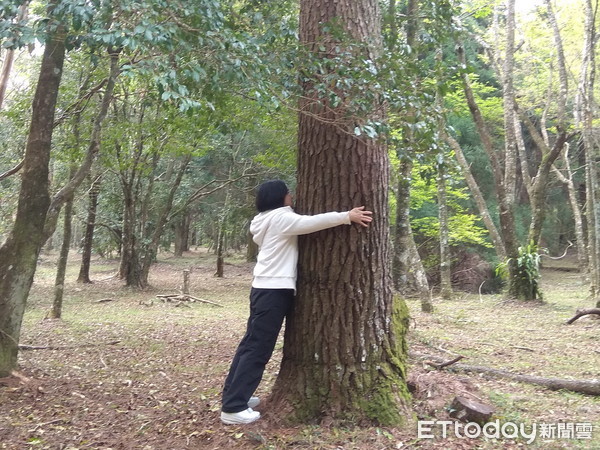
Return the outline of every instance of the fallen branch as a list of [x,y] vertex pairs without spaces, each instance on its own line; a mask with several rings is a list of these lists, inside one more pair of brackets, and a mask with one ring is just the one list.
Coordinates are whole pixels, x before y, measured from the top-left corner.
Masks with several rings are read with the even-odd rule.
[[40,428],[46,426],[55,424],[60,423],[68,423],[67,419],[57,419],[38,424],[32,429],[27,431],[31,432],[35,432]]
[[531,352],[535,352],[535,350],[531,348],[527,347],[519,346],[511,346],[511,348],[513,348],[523,350],[529,351]]
[[157,295],[156,297],[160,299],[164,302],[180,302],[178,303],[187,302],[199,302],[211,304],[219,307],[223,307],[223,305],[208,300],[195,297],[190,295],[180,294],[166,294],[164,295]]
[[[571,380],[555,378],[549,378],[527,375],[516,374],[505,370],[497,369],[481,366],[461,364],[454,364],[451,369],[469,372],[488,374],[521,382],[531,384],[542,386],[552,390],[566,390],[583,394],[596,396],[600,395],[600,380]],[[414,352],[409,352],[410,356],[422,359],[427,359],[439,362],[441,365],[445,360],[435,356],[422,354]]]
[[118,339],[117,341],[112,341],[104,343],[96,344],[86,344],[70,346],[39,346],[27,345],[19,344],[18,348],[21,350],[56,350],[73,349],[89,347],[95,347],[109,345],[114,345],[120,343]]
[[439,370],[443,369],[443,368],[451,365],[454,364],[464,358],[465,357],[461,355],[449,361],[441,363],[436,363],[430,362],[426,363],[428,364],[435,368]]
[[192,300],[201,302],[211,304],[216,306],[223,307],[223,305],[208,300],[195,297],[191,296],[189,296]]
[[23,384],[29,383],[32,380],[29,378],[17,371],[13,370],[12,372],[11,370],[11,376],[12,376],[19,379]]
[[580,318],[586,315],[595,314],[600,315],[600,308],[591,308],[593,309],[579,310],[578,310],[575,316],[574,316],[565,323],[567,324],[571,324]]

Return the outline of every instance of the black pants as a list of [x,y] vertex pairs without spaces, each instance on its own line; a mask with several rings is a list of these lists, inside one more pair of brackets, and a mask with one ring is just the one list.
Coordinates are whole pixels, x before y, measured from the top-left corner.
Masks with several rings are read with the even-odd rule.
[[248,320],[246,333],[239,345],[231,365],[229,373],[224,384],[222,400],[222,411],[229,413],[239,412],[248,408],[247,403],[261,381],[265,367],[272,354],[284,320],[292,309],[294,298],[294,289],[262,289],[252,288],[250,295],[250,316]]

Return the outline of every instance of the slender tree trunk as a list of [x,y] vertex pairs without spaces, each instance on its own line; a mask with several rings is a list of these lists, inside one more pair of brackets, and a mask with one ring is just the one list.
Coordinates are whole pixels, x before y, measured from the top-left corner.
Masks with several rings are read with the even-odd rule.
[[[532,219],[529,232],[528,240],[538,246],[541,236],[542,228],[545,217],[545,203],[550,171],[553,164],[562,151],[567,138],[566,129],[566,101],[568,93],[568,80],[562,41],[559,29],[551,4],[550,0],[546,0],[548,19],[553,30],[554,42],[557,53],[557,60],[560,87],[557,104],[557,124],[558,134],[551,150],[543,138],[537,138],[536,141],[543,153],[534,182],[530,190],[530,196],[532,215]],[[525,122],[535,139],[537,132],[529,120],[523,115]]]
[[555,167],[553,167],[553,170],[559,180],[565,185],[573,214],[575,228],[576,244],[578,260],[578,265],[583,283],[589,283],[589,258],[587,252],[587,240],[585,236],[583,225],[583,218],[581,209],[578,198],[578,194],[573,181],[573,173],[570,164],[568,150],[568,146],[563,156],[564,164],[564,169],[566,172],[566,176]]
[[218,228],[218,232],[216,252],[217,259],[216,260],[216,269],[215,276],[221,278],[224,276],[224,272],[223,268],[224,264],[224,221],[220,221]]
[[0,72],[0,111],[2,107],[6,93],[14,58],[15,51],[11,49],[7,49],[4,58],[1,71]]
[[[462,75],[463,87],[470,111],[473,118],[484,149],[490,161],[494,180],[495,192],[499,207],[500,234],[503,241],[508,263],[508,295],[517,299],[519,295],[518,274],[516,263],[518,256],[518,245],[515,222],[514,211],[514,204],[509,197],[505,187],[504,172],[502,166],[494,147],[491,135],[486,125],[473,93],[468,75],[466,73]],[[459,59],[463,64],[467,64],[462,46],[458,46],[458,53]]]
[[176,192],[181,184],[182,179],[191,160],[191,154],[184,156],[174,180],[169,181],[170,186],[170,190],[160,215],[156,221],[155,226],[149,237],[149,243],[142,254],[141,277],[141,287],[147,287],[150,268],[156,257],[161,238],[164,232],[166,226],[169,220]]
[[92,282],[90,278],[91,258],[93,246],[93,240],[95,228],[96,215],[98,202],[98,197],[100,189],[102,177],[99,174],[94,180],[91,185],[88,195],[88,211],[85,231],[82,248],[82,259],[78,278],[76,282],[88,284]]
[[[317,418],[350,419],[355,423],[364,420],[384,424],[398,424],[406,418],[409,394],[406,385],[406,344],[404,338],[407,323],[406,306],[398,299],[394,300],[389,269],[389,233],[387,188],[389,181],[387,150],[381,142],[353,135],[354,120],[346,121],[343,110],[331,109],[326,118],[333,122],[320,120],[319,100],[308,86],[299,109],[312,114],[300,114],[297,200],[298,212],[312,214],[333,210],[344,211],[361,204],[373,212],[376,219],[368,230],[354,226],[344,226],[301,237],[300,242],[298,293],[294,314],[286,328],[283,359],[273,394],[273,403],[293,405],[295,418],[302,420]],[[380,32],[378,2],[374,0],[343,0],[336,2],[321,0],[302,0],[301,5],[300,40],[317,56],[321,44],[333,53],[338,43],[322,29],[323,25],[336,18],[357,40],[377,43]]]
[[72,223],[73,201],[73,196],[66,201],[64,213],[63,240],[61,246],[60,254],[58,262],[56,278],[55,277],[54,295],[53,304],[47,316],[49,319],[57,319],[61,318],[64,293],[64,286],[66,275],[66,270],[72,235]]
[[409,239],[407,240],[408,248],[408,264],[409,268],[408,277],[408,285],[411,289],[411,292],[418,294],[420,299],[422,312],[432,313],[434,309],[431,297],[427,275],[420,256],[418,250],[412,231],[412,229],[409,225]]
[[451,266],[449,238],[449,219],[446,188],[445,169],[442,165],[438,165],[437,186],[438,207],[439,225],[440,251],[440,293],[442,298],[446,300],[452,298]]
[[249,231],[247,234],[247,242],[246,261],[249,262],[256,262],[256,260],[258,253],[258,248],[257,244],[253,241],[252,235]]
[[[404,295],[419,294],[421,301],[421,311],[426,312],[433,312],[433,307],[429,293],[429,286],[426,277],[421,275],[425,272],[414,240],[410,223],[410,205],[412,170],[411,154],[406,155],[398,148],[396,152],[401,162],[398,171],[398,183],[396,191],[396,224],[394,228],[394,240],[392,264],[392,277],[395,290]],[[417,36],[419,25],[419,2],[415,0],[408,0],[407,7],[406,44],[412,49],[411,53],[415,59],[418,54],[417,46],[418,42]],[[391,45],[393,49],[398,40],[398,32],[395,21],[396,11],[396,1],[391,1],[388,12]],[[412,138],[413,134],[410,127],[404,126],[403,133],[404,151],[408,152],[413,146]],[[404,112],[404,121],[410,121],[413,112]]]
[[189,239],[190,235],[191,217],[190,213],[186,211],[181,216],[175,223],[174,228],[175,239],[174,240],[174,255],[177,257],[182,257],[185,251],[189,251],[190,247]]
[[590,292],[592,297],[596,299],[596,306],[600,307],[600,174],[600,148],[594,140],[593,135],[594,103],[596,30],[595,25],[598,2],[592,7],[592,0],[585,0],[585,7],[586,13],[584,58],[583,67],[587,70],[582,70],[580,82],[580,88],[581,108],[575,109],[580,111],[586,166],[586,213],[588,237],[588,247],[590,283]]
[[592,297],[597,299],[597,305],[600,305],[600,255],[597,254],[600,250],[600,178],[598,174],[600,169],[598,161],[600,157],[598,154],[598,147],[593,146],[593,141],[590,135],[592,131],[591,124],[591,117],[588,115],[584,129],[584,145],[586,153],[586,200],[587,198],[586,212],[588,236],[588,253],[590,256],[589,266],[590,270],[590,293]]
[[141,273],[141,267],[137,250],[135,226],[136,213],[135,202],[135,195],[131,179],[128,183],[122,184],[123,198],[123,213],[122,236],[121,259],[119,273],[120,278],[124,279],[127,286],[144,288],[139,278]]
[[98,113],[95,118],[93,123],[92,132],[84,160],[73,176],[66,185],[61,188],[52,198],[48,212],[44,232],[46,240],[54,233],[58,216],[63,203],[70,197],[81,184],[88,175],[91,169],[92,165],[100,150],[102,127],[111,103],[113,99],[113,93],[116,80],[120,72],[119,60],[121,49],[113,49],[111,46],[108,50],[110,58],[110,71]]
[[396,193],[396,224],[394,228],[395,234],[392,267],[392,276],[395,290],[404,296],[418,295],[421,301],[421,311],[431,313],[434,309],[429,292],[429,283],[415,242],[410,223],[410,187],[404,184],[410,184],[412,168],[412,162],[403,160],[398,171],[398,192],[403,192],[404,196]]
[[[4,102],[7,89],[14,60],[15,52],[13,49],[7,49],[4,58],[2,66],[0,73],[0,110],[2,110],[3,102]],[[19,11],[17,17],[17,21],[19,22],[23,20],[27,17],[27,10],[29,2],[26,2],[19,7]]]
[[507,10],[506,15],[506,45],[502,77],[503,90],[504,130],[505,149],[504,156],[504,181],[506,200],[509,204],[513,209],[516,196],[516,179],[517,143],[515,131],[515,111],[513,106],[515,97],[514,86],[514,64],[515,30],[516,25],[515,16],[515,0],[506,0],[506,6]]
[[[57,98],[63,70],[66,32],[62,25],[56,24],[56,28],[48,37],[42,58],[40,73],[32,106],[32,118],[25,153],[25,158],[16,216],[12,229],[7,239],[0,249],[0,325],[0,377],[8,375],[16,367],[21,325],[27,300],[35,272],[39,253],[44,241],[44,227],[50,202],[48,175],[53,126]],[[49,9],[53,8],[55,4],[50,4]]]
[[463,176],[464,176],[471,193],[476,204],[482,220],[487,229],[493,244],[497,256],[500,261],[505,261],[507,256],[503,240],[492,218],[483,195],[471,171],[470,166],[458,142],[444,131],[443,134],[444,139],[454,151],[457,160],[462,169]]

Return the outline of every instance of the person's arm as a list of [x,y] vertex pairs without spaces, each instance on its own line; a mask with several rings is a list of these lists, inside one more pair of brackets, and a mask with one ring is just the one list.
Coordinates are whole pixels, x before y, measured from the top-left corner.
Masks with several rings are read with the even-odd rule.
[[372,220],[372,211],[365,211],[364,207],[358,207],[346,212],[332,212],[313,215],[302,215],[291,212],[282,216],[280,219],[281,233],[289,235],[298,235],[307,234],[344,224],[356,223],[367,228]]

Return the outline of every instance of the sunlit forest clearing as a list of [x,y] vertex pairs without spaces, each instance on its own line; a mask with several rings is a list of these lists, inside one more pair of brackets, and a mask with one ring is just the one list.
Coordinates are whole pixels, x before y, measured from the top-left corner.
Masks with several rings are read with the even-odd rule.
[[[44,320],[51,305],[52,283],[57,254],[43,254],[25,318],[22,344],[36,349],[20,351],[20,378],[0,390],[0,448],[200,448],[213,449],[236,448],[370,449],[417,448],[523,448],[524,439],[417,439],[416,423],[406,428],[337,426],[320,423],[293,426],[283,423],[267,402],[260,408],[265,419],[245,427],[226,427],[219,422],[220,392],[231,356],[244,330],[252,265],[240,255],[227,257],[223,278],[214,277],[215,255],[201,248],[178,258],[163,252],[152,270],[149,291],[133,292],[116,279],[117,260],[94,260],[91,286],[67,282],[63,320]],[[457,394],[491,403],[496,409],[494,416],[507,423],[598,423],[600,417],[599,398],[465,372],[435,369],[415,354],[437,356],[447,360],[463,354],[465,363],[503,369],[522,374],[571,379],[595,378],[600,362],[600,350],[597,339],[598,321],[588,316],[568,325],[564,324],[587,298],[578,273],[561,269],[574,267],[564,260],[544,270],[545,303],[521,304],[505,301],[501,295],[467,294],[448,300],[435,299],[435,315],[421,313],[418,300],[409,300],[411,324],[408,336],[410,357],[409,379],[414,388],[414,413],[421,419],[448,419],[448,407]],[[537,439],[528,448],[551,449],[574,448],[598,448],[600,441],[596,433],[592,439]],[[223,307],[197,302],[181,305],[161,301],[157,296],[181,291],[183,271],[190,268],[190,294],[219,304]],[[282,342],[278,344],[258,394],[267,400],[280,363]],[[74,256],[67,272],[72,280],[78,268],[79,258]]]

